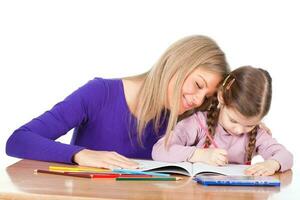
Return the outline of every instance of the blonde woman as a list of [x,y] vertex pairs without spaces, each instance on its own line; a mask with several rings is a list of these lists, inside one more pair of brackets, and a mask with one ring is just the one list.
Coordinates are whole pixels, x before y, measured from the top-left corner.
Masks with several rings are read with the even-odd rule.
[[[95,78],[81,87],[51,109],[43,114],[17,129],[7,141],[6,150],[7,155],[21,158],[55,162],[70,163],[87,166],[111,168],[121,167],[126,168],[136,168],[138,164],[127,158],[137,158],[150,159],[152,147],[162,135],[171,131],[183,113],[190,112],[204,104],[216,91],[219,84],[229,71],[224,54],[215,42],[208,37],[196,35],[184,38],[171,45],[149,72],[137,76],[119,79],[111,79]],[[70,144],[64,144],[54,141],[58,138],[75,127],[72,139]]]

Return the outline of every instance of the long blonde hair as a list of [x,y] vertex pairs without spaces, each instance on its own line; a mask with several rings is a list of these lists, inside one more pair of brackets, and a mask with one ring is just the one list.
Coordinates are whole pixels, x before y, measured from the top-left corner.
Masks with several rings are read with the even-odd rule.
[[229,71],[229,69],[224,54],[217,44],[209,37],[198,35],[186,37],[172,44],[160,58],[150,71],[140,76],[144,76],[144,81],[139,92],[136,110],[138,138],[142,145],[141,139],[143,131],[148,123],[153,120],[155,132],[157,132],[160,127],[161,120],[164,120],[166,116],[167,94],[169,82],[174,75],[176,79],[174,87],[174,93],[171,98],[175,100],[173,105],[170,105],[170,111],[166,133],[167,141],[170,136],[172,130],[176,124],[178,119],[179,105],[179,101],[181,93],[181,89],[184,81],[189,74],[198,67],[202,67],[224,77]]

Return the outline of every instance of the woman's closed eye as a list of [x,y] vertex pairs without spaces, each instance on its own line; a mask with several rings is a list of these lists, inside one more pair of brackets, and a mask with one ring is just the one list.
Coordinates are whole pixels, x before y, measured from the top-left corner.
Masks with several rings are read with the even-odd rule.
[[232,119],[229,120],[233,123],[238,123],[238,122]]
[[197,82],[195,82],[195,83],[198,88],[199,89],[203,89],[203,86],[201,85]]

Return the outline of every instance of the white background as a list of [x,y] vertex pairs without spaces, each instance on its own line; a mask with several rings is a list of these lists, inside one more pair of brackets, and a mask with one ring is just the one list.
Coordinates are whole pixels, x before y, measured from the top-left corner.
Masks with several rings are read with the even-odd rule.
[[[81,1],[15,1],[0,1],[0,102],[0,135],[0,162],[9,165],[17,160],[5,155],[5,144],[8,137],[14,130],[35,117],[41,114],[87,81],[96,77],[114,78],[138,74],[144,72],[150,68],[169,45],[182,37],[195,34],[203,34],[214,38],[225,52],[232,69],[242,65],[251,65],[267,69],[273,78],[273,99],[270,113],[264,120],[280,143],[284,144],[295,156],[299,151],[299,100],[299,73],[300,61],[299,56],[300,36],[299,25],[300,13],[296,1],[257,0],[245,1],[232,0],[222,1],[211,0],[207,1],[176,1],[172,0],[146,1],[137,0]],[[67,143],[70,141],[70,133],[59,140]],[[299,161],[295,158],[297,166]]]

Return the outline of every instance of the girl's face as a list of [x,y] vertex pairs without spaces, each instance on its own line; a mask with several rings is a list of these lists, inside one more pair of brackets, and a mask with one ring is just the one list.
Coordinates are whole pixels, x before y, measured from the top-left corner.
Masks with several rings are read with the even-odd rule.
[[[185,80],[181,89],[181,93],[179,101],[179,115],[189,110],[199,107],[203,103],[206,98],[210,97],[217,91],[217,87],[222,78],[219,74],[210,71],[199,67],[189,74]],[[168,109],[173,102],[172,98],[174,93],[173,89],[176,80],[175,75],[171,80],[168,87]]]
[[239,113],[239,112],[232,108],[228,107],[221,103],[220,113],[219,118],[219,124],[224,128],[226,132],[232,135],[240,135],[244,133],[250,132],[253,128],[260,123],[261,118],[257,116],[255,117],[246,117]]

